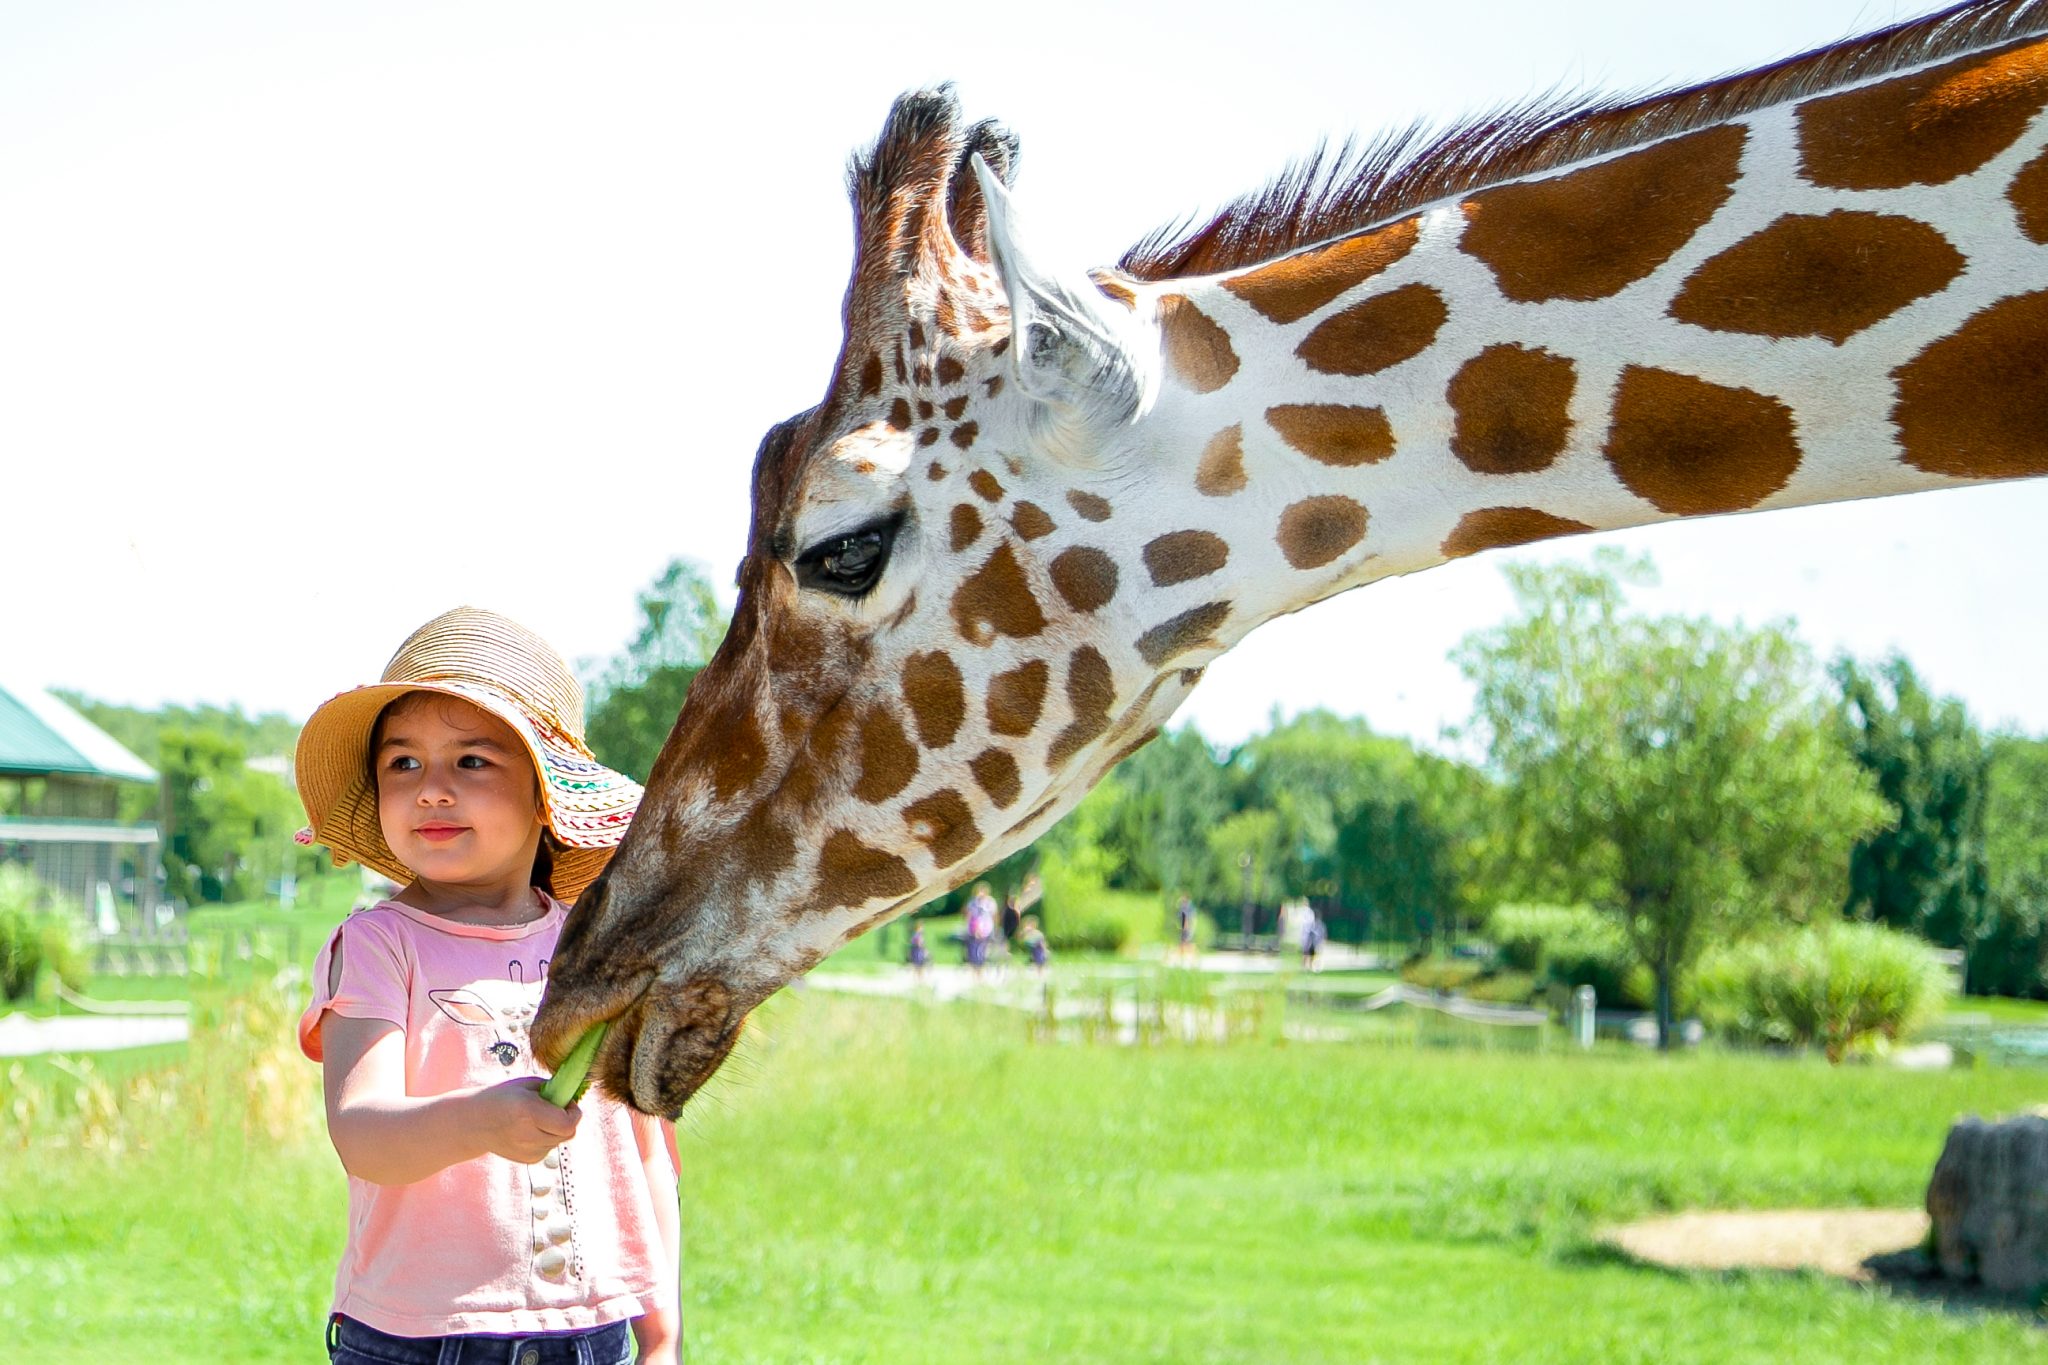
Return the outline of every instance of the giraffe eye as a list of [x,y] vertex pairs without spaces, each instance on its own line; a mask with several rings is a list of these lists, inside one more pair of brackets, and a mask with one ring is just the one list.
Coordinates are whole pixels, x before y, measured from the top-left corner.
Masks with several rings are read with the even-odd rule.
[[800,584],[854,598],[860,597],[871,589],[883,570],[901,520],[900,515],[818,543],[795,558],[794,569]]

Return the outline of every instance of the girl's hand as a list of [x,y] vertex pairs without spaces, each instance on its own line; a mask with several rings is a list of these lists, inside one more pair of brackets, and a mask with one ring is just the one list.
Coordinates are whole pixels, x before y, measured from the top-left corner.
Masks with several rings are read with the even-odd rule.
[[541,1079],[527,1076],[477,1090],[468,1097],[477,1140],[492,1153],[521,1164],[535,1164],[575,1133],[582,1114],[580,1107],[558,1108],[540,1096]]

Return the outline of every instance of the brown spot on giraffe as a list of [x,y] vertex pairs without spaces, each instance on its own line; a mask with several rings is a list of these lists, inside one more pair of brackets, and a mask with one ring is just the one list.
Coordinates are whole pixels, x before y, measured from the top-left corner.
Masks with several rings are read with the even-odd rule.
[[1054,531],[1056,527],[1050,516],[1034,503],[1020,500],[1013,508],[1010,524],[1017,534],[1026,541],[1036,540]]
[[993,733],[1008,736],[1022,736],[1031,733],[1041,715],[1049,681],[1049,667],[1043,660],[1032,659],[994,677],[989,684],[985,705],[989,728]]
[[941,434],[940,430],[935,427],[925,427],[918,435],[918,446],[927,447],[936,444]]
[[2007,191],[2007,197],[2015,209],[2021,231],[2031,241],[2037,244],[2048,244],[2048,151],[2030,161],[2017,172]]
[[729,714],[725,734],[727,739],[714,750],[711,775],[715,796],[722,801],[732,800],[752,785],[762,772],[766,761],[767,751],[758,720],[750,711],[734,708]]
[[1795,111],[1801,168],[1808,178],[1825,187],[1860,190],[1943,184],[1982,166],[2017,139],[2048,101],[2048,45],[2035,41],[1988,55],[1979,53],[1860,89],[1809,100]]
[[980,844],[981,836],[968,804],[958,791],[946,787],[907,806],[903,812],[904,820],[915,836],[929,848],[937,868],[950,867],[975,851]]
[[1112,671],[1103,656],[1091,646],[1082,646],[1073,652],[1069,660],[1066,690],[1074,718],[1055,738],[1048,752],[1047,766],[1055,770],[1063,766],[1073,755],[1108,729],[1115,695]]
[[[951,385],[957,383],[963,378],[965,371],[963,364],[957,359],[951,356],[945,356],[938,361],[935,370],[935,378],[940,385]],[[949,416],[958,415],[949,412]]]
[[883,364],[879,352],[870,352],[862,367],[859,392],[862,398],[878,395],[883,381]]
[[968,484],[977,495],[992,503],[1000,501],[1004,491],[1000,482],[987,469],[977,469],[968,477]]
[[983,751],[970,761],[969,767],[977,783],[998,808],[1006,808],[1015,802],[1021,792],[1021,781],[1017,763],[1008,752],[996,748],[990,748]]
[[1475,195],[1461,206],[1466,222],[1460,249],[1490,266],[1504,295],[1517,302],[1602,299],[1649,275],[1711,219],[1731,194],[1746,134],[1740,125],[1729,124],[1674,138],[1577,171],[1543,179],[1505,185]]
[[921,399],[915,405],[916,416],[920,420],[929,420],[934,416],[935,408],[929,400]]
[[909,403],[906,399],[899,397],[892,404],[887,420],[889,426],[898,431],[906,431],[914,424]]
[[1223,568],[1229,557],[1229,545],[1212,531],[1186,530],[1160,535],[1145,545],[1142,554],[1154,586],[1164,587],[1204,577]]
[[906,663],[903,676],[903,691],[922,745],[928,749],[939,749],[951,743],[966,715],[966,699],[962,674],[950,656],[942,652],[914,653]]
[[950,546],[952,551],[957,553],[972,545],[980,536],[982,529],[982,521],[978,510],[971,504],[961,503],[954,506],[950,515]]
[[1481,509],[1464,515],[1441,545],[1441,552],[1448,558],[1464,557],[1487,549],[1524,544],[1555,537],[1592,531],[1591,525],[1561,517],[1530,507],[1504,506]]
[[877,899],[907,896],[917,888],[917,880],[900,857],[866,846],[853,831],[841,828],[827,838],[819,856],[818,877],[808,909],[825,910],[858,905]]
[[768,882],[794,863],[796,851],[793,835],[786,826],[768,817],[757,807],[745,816],[735,834],[735,865],[745,880],[757,883]]
[[1231,604],[1227,602],[1212,602],[1182,612],[1145,632],[1135,644],[1141,658],[1151,667],[1158,668],[1171,659],[1195,649],[1215,646],[1214,631],[1230,616]]
[[1146,730],[1140,735],[1120,748],[1111,758],[1108,767],[1113,768],[1156,739],[1161,732],[1159,727],[1154,726]]
[[1008,541],[1003,542],[991,554],[988,560],[955,591],[950,609],[962,639],[978,645],[987,645],[998,635],[1020,638],[1034,637],[1045,628],[1045,619]]
[[1122,277],[1101,269],[1090,271],[1094,284],[1101,293],[1129,309],[1135,309],[1137,296]]
[[967,395],[960,395],[948,400],[941,409],[948,420],[957,421],[962,417],[970,400]]
[[1267,408],[1265,415],[1267,422],[1294,449],[1327,466],[1348,467],[1374,463],[1391,455],[1395,447],[1391,426],[1384,411],[1380,408],[1325,404],[1283,404]]
[[1319,323],[1296,348],[1296,354],[1312,371],[1356,377],[1377,373],[1418,355],[1433,342],[1449,314],[1442,295],[1428,285],[1413,283],[1365,299]]
[[1079,490],[1069,490],[1066,495],[1066,499],[1075,512],[1086,520],[1099,523],[1109,520],[1112,514],[1112,509],[1108,501],[1095,494]]
[[1228,496],[1242,490],[1248,484],[1243,462],[1242,424],[1234,424],[1209,439],[1199,457],[1196,474],[1197,491],[1208,497]]
[[1275,539],[1290,565],[1299,570],[1321,568],[1364,540],[1369,520],[1367,509],[1355,500],[1344,495],[1322,495],[1300,500],[1282,510]]
[[1455,418],[1450,449],[1468,468],[1483,474],[1531,473],[1548,467],[1564,449],[1571,428],[1568,410],[1575,385],[1575,368],[1571,360],[1542,349],[1510,344],[1490,345],[1460,367],[1447,386],[1446,397]]
[[1605,456],[1625,486],[1666,513],[1687,516],[1746,510],[1786,485],[1801,460],[1791,412],[1781,401],[1753,390],[1717,385],[1693,376],[1646,367],[1627,366],[1617,385]]
[[1927,472],[1963,478],[1992,479],[2048,475],[2048,333],[2048,290],[2006,298],[1972,315],[1953,334],[1935,342],[1892,372],[1899,394],[1891,413],[1907,463]]
[[1211,393],[1223,387],[1236,374],[1240,363],[1226,331],[1183,295],[1169,294],[1158,299],[1158,313],[1168,371],[1185,387],[1197,393]]
[[949,438],[954,445],[963,450],[970,448],[978,437],[978,423],[971,421],[960,424],[952,431]]
[[988,397],[993,398],[1000,394],[1003,387],[1003,378],[1000,374],[989,378],[985,382],[985,389]]
[[921,322],[914,319],[909,322],[907,332],[908,345],[913,350],[923,349],[926,345],[926,335]]
[[1119,573],[1115,562],[1107,553],[1091,547],[1075,546],[1061,552],[1050,564],[1050,575],[1056,589],[1067,603],[1077,611],[1093,612],[1113,599],[1118,587]]
[[935,460],[926,467],[926,477],[933,482],[938,482],[947,477],[948,470]]
[[1358,284],[1377,275],[1409,253],[1417,239],[1419,219],[1409,218],[1388,226],[1348,237],[1330,244],[1296,253],[1223,282],[1223,288],[1243,299],[1272,322],[1286,324],[1305,318]]
[[1775,337],[1824,337],[1837,345],[1914,301],[1945,288],[1963,269],[1964,257],[1935,229],[1907,217],[1838,209],[1823,215],[1786,215],[1706,261],[1690,275],[1667,310],[1677,320],[1710,329]]
[[915,776],[919,767],[918,748],[912,745],[892,710],[875,706],[864,715],[859,734],[859,755],[860,775],[853,789],[856,799],[877,805],[901,792]]

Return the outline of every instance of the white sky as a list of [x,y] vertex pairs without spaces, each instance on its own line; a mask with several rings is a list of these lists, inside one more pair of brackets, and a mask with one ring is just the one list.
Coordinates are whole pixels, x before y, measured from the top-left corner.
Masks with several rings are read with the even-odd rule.
[[[302,716],[332,692],[370,678],[413,625],[460,601],[521,617],[576,659],[610,654],[634,627],[634,595],[673,553],[700,559],[724,591],[744,543],[747,469],[764,428],[819,397],[835,352],[851,240],[842,169],[902,88],[954,78],[971,115],[1002,117],[1024,140],[1019,198],[1040,243],[1073,262],[1106,263],[1158,223],[1248,190],[1322,135],[1457,115],[1549,87],[1635,88],[1735,71],[1926,9],[1876,0],[1590,0],[1393,3],[1084,3],[759,6],[756,18],[653,3],[0,2],[0,666],[121,702],[228,701]],[[1751,621],[1791,615],[1819,652],[1904,650],[1936,688],[1963,696],[1980,720],[2048,732],[2048,641],[2041,598],[2048,481],[1640,530],[1610,537],[1655,554],[1666,584],[1640,604]],[[1469,703],[1445,650],[1511,605],[1494,556],[1366,589],[1265,628],[1215,666],[1181,717],[1234,741],[1282,710],[1324,705],[1428,742]],[[1581,557],[1586,539],[1524,554]]]

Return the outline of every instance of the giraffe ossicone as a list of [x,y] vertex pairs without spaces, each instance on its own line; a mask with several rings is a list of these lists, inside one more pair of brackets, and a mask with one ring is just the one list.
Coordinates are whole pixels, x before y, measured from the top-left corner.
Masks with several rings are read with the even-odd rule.
[[567,922],[532,1039],[549,1062],[595,1021],[613,1021],[596,1066],[600,1084],[644,1110],[674,1114],[722,1061],[751,1007],[844,941],[955,885],[1036,836],[1170,717],[1211,660],[1262,622],[1357,585],[1502,546],[1614,527],[2048,474],[2048,0],[1975,4],[1726,80],[1640,100],[1512,110],[1425,143],[1395,139],[1323,174],[1299,171],[1188,232],[1139,244],[1114,268],[1062,276],[1033,259],[1009,197],[1018,143],[997,123],[964,121],[949,88],[906,94],[849,175],[857,228],[842,350],[820,403],[770,430],[755,459],[752,526],[731,630],[693,687],[627,841]]

